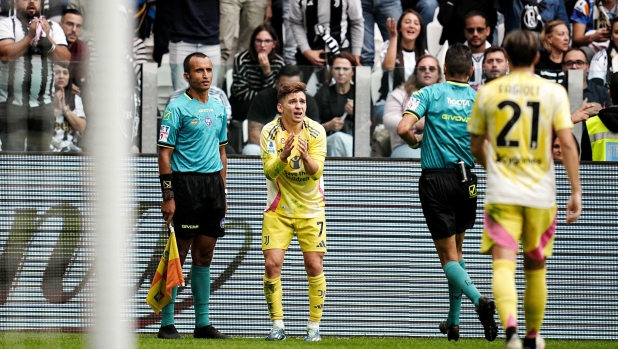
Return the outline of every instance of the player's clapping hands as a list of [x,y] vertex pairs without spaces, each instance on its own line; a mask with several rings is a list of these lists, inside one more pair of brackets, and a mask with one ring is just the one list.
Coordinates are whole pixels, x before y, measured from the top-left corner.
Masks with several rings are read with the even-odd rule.
[[298,139],[298,150],[300,153],[300,155],[303,160],[307,159],[308,155],[308,144],[307,140],[302,137],[299,136]]
[[294,148],[294,141],[296,137],[295,133],[291,133],[285,142],[284,147],[280,155],[280,159],[284,162],[287,162],[288,157],[290,156],[291,152]]

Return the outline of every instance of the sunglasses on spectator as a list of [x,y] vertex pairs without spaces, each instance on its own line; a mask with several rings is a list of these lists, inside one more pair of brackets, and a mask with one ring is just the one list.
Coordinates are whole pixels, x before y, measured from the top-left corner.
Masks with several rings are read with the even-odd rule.
[[581,60],[576,60],[578,61],[566,61],[562,63],[564,67],[570,68],[576,65],[576,66],[581,67],[585,66],[586,62]]
[[485,31],[487,29],[483,27],[479,27],[477,28],[465,28],[466,32],[468,32],[470,34],[474,34],[476,32],[481,33]]
[[270,39],[263,40],[259,39],[255,39],[255,43],[259,45],[264,44],[271,44],[275,41]]
[[559,149],[562,147],[558,144],[554,144],[553,147],[553,149]]
[[418,71],[423,72],[428,72],[426,71],[432,72],[432,73],[437,71],[438,68],[434,66],[427,66],[429,67],[423,66],[418,66],[417,69]]
[[339,66],[331,68],[335,71],[342,71],[346,72],[351,70],[353,68],[349,67],[340,67]]

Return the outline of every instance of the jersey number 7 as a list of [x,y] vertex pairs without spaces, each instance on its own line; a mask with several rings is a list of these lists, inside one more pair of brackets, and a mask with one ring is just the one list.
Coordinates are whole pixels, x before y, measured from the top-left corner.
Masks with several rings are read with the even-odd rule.
[[[507,140],[506,137],[511,129],[519,119],[521,115],[521,108],[516,102],[508,100],[500,103],[497,108],[502,109],[506,107],[511,107],[513,111],[513,115],[508,121],[498,135],[496,141],[498,147],[519,147],[519,141],[515,140]],[[534,102],[530,101],[526,105],[532,109],[532,128],[530,136],[530,149],[536,149],[538,145],[538,132],[540,108],[540,102]]]

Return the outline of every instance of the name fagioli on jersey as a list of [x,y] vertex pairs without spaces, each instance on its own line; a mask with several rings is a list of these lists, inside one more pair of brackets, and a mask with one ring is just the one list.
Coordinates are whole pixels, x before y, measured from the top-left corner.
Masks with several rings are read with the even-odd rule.
[[539,86],[523,85],[499,85],[498,88],[499,93],[528,96],[533,97],[539,97]]

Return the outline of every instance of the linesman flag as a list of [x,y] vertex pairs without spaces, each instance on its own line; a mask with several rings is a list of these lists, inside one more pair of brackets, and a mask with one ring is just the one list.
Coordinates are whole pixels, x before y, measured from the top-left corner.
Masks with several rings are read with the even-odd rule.
[[184,279],[173,225],[170,225],[170,235],[166,245],[165,250],[160,261],[145,302],[158,314],[172,299],[172,288],[184,284]]

